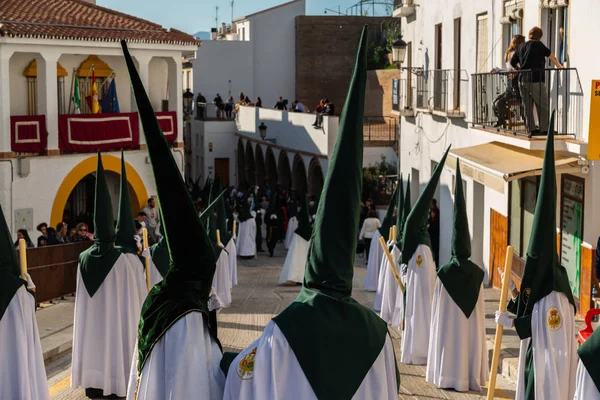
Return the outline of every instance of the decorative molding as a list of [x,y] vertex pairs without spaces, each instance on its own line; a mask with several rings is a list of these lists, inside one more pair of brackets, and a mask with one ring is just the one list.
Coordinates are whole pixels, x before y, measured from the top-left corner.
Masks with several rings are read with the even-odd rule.
[[[23,73],[24,77],[37,77],[37,64],[36,59],[33,59],[30,63],[25,69]],[[58,61],[57,64],[57,77],[64,77],[69,76],[67,72]]]
[[82,78],[91,77],[91,68],[93,67],[96,78],[105,78],[111,75],[113,71],[108,64],[95,55],[90,55],[87,59],[82,62],[76,72],[76,76]]

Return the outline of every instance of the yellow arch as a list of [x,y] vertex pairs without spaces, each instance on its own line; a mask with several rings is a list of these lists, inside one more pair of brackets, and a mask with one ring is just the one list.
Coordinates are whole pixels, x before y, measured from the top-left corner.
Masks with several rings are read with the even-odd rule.
[[[59,188],[52,207],[50,225],[55,226],[62,221],[64,210],[69,197],[76,185],[87,175],[96,172],[97,164],[97,157],[93,156],[81,162],[70,171],[63,181]],[[142,180],[138,173],[131,165],[125,162],[128,181],[133,191],[131,200],[135,212],[136,204],[140,209],[145,205],[148,198],[148,193]],[[120,175],[121,171],[121,159],[110,155],[102,155],[103,166],[106,171],[111,171]]]

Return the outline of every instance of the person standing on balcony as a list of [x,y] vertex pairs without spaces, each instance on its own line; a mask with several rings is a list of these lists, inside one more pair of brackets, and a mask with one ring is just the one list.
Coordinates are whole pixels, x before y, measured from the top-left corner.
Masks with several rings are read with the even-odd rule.
[[262,108],[262,101],[261,97],[257,97],[255,104],[255,107],[260,108]]
[[196,102],[197,104],[197,117],[200,121],[205,119],[206,102],[206,98],[199,91]]
[[225,105],[222,98],[218,92],[213,100],[213,104],[215,105],[216,109],[216,116],[219,120],[224,118],[223,112],[225,107]]
[[[542,28],[535,27],[530,30],[528,35],[529,40],[518,48],[511,58],[510,63],[513,68],[517,68],[520,64],[520,69],[527,72],[520,73],[519,81],[522,100],[526,115],[526,123],[529,135],[538,135],[542,132],[546,132],[548,127],[549,113],[549,101],[547,89],[545,83],[545,75],[546,59],[550,60],[556,68],[562,68],[556,57],[541,41],[543,34]],[[540,127],[536,127],[533,117],[533,108],[534,104],[536,108]]]
[[274,108],[282,111],[285,110],[287,111],[287,106],[282,97],[280,95],[279,100],[274,107]]
[[226,118],[228,119],[232,119],[232,114],[234,106],[234,100],[232,96],[229,96],[229,97],[225,105],[225,110]]
[[[512,118],[510,109],[509,102],[520,102],[521,98],[518,85],[518,74],[510,74],[506,74],[507,83],[506,90],[495,99],[493,105],[493,110],[497,120],[495,127],[501,127],[506,128],[507,124],[507,120]],[[520,66],[513,68],[510,62],[517,49],[525,42],[525,36],[518,34],[512,37],[511,43],[505,54],[505,61],[507,69],[496,68],[490,72],[492,74],[515,70]]]

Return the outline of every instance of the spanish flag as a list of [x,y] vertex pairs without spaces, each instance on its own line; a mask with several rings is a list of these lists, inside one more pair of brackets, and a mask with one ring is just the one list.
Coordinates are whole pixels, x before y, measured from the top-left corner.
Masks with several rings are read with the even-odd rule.
[[98,89],[95,76],[95,72],[96,71],[92,70],[92,81],[91,90],[89,96],[88,95],[86,99],[88,102],[88,104],[92,114],[96,114],[100,113],[100,107],[98,99]]

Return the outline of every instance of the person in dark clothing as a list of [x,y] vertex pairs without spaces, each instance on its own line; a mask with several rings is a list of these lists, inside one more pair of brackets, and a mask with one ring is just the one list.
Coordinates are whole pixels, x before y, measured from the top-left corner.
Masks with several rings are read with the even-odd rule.
[[370,210],[375,210],[375,208],[373,204],[373,199],[369,198],[362,204],[361,205],[360,217],[359,224],[359,230],[361,229],[364,222],[367,217]]
[[274,253],[274,250],[279,239],[281,227],[281,221],[277,212],[271,212],[266,215],[267,235],[267,245],[270,257],[273,257]]
[[262,107],[262,102],[261,97],[257,97],[256,104],[255,102],[255,107],[260,108]]
[[274,107],[275,109],[282,110],[287,110],[287,106],[282,97],[280,95],[279,100]]
[[41,234],[42,235],[38,237],[37,242],[37,247],[40,247],[48,245],[48,233],[47,235],[48,224],[46,223],[40,223],[36,228]]
[[256,246],[257,252],[261,253],[265,251],[262,247],[263,242],[262,233],[263,215],[263,211],[262,209],[258,209],[255,211],[256,215],[255,219],[256,223]]
[[600,236],[598,239],[596,250],[596,256],[594,266],[595,270],[595,274],[596,278],[600,281]]
[[[546,58],[552,62],[557,68],[563,68],[560,64],[553,53],[540,41],[543,35],[542,29],[538,27],[534,27],[529,32],[529,41],[519,47],[515,53],[511,57],[510,63],[513,68],[520,66],[521,71],[527,71],[520,73],[519,84],[521,96],[526,116],[526,123],[529,136],[543,134],[547,133],[549,118],[549,101],[547,88],[545,84],[545,78]],[[535,104],[539,123],[539,128],[535,126],[533,115],[533,108]]]
[[434,259],[436,266],[436,271],[439,267],[439,244],[440,226],[440,222],[439,218],[440,212],[439,208],[437,206],[437,201],[433,198],[430,208],[428,222],[428,231],[430,236],[432,247],[432,251]]
[[216,115],[218,119],[220,119],[224,118],[224,114],[225,104],[219,93],[217,93],[215,98],[213,100],[213,104],[215,105],[216,109]]
[[201,120],[205,120],[206,104],[206,98],[200,93],[199,92],[196,100],[197,110],[197,119]]

